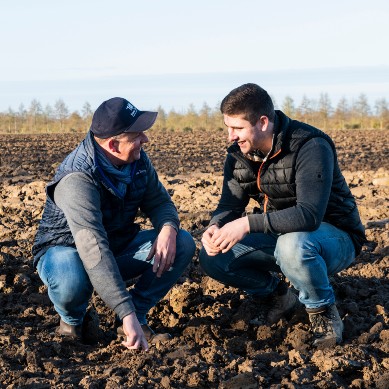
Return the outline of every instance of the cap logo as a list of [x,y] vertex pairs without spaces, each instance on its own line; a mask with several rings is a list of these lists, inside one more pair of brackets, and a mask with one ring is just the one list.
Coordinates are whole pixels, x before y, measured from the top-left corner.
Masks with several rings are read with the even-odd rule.
[[129,109],[130,111],[131,116],[134,117],[135,117],[136,113],[137,113],[137,109],[130,103],[128,103],[126,107],[126,109]]

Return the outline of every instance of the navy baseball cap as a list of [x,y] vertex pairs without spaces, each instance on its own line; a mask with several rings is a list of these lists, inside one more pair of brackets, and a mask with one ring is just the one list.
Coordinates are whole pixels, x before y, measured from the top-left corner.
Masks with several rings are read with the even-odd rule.
[[96,137],[104,139],[126,132],[140,132],[149,129],[154,123],[158,113],[149,111],[140,111],[126,99],[119,97],[115,97],[103,102],[96,110],[92,119],[91,130]]

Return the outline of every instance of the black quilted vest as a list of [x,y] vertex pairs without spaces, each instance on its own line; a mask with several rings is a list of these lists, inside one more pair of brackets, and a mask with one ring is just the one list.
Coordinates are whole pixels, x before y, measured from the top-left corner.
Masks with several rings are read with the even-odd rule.
[[330,137],[318,129],[304,123],[290,119],[280,111],[276,111],[275,132],[273,147],[268,159],[261,164],[246,159],[247,163],[243,162],[244,157],[237,145],[230,146],[229,151],[237,161],[233,176],[251,197],[261,201],[261,195],[265,197],[262,212],[269,212],[288,208],[296,205],[295,165],[298,153],[302,146],[309,140],[315,137],[325,138],[334,151],[334,170],[332,186],[329,200],[323,221],[327,222],[349,233],[354,243],[357,253],[359,253],[363,244],[366,240],[364,230],[354,198],[340,170],[334,144]]

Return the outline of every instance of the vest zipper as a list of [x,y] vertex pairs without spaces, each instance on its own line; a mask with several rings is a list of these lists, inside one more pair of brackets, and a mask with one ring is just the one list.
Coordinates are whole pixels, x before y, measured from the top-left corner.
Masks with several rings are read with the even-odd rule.
[[[266,157],[261,164],[261,165],[258,171],[257,180],[257,185],[259,190],[263,193],[263,192],[260,187],[261,180],[260,179],[260,174],[263,166],[268,160]],[[265,213],[267,212],[268,196],[269,195],[265,194],[265,198],[263,208],[263,212]],[[281,149],[278,151],[272,156],[268,159],[271,159],[278,155],[281,151]]]

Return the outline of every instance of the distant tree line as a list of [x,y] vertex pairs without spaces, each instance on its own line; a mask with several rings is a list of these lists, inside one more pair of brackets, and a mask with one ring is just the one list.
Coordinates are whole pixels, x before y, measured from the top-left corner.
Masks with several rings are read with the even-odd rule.
[[44,133],[67,132],[86,132],[86,126],[90,125],[93,113],[91,106],[88,102],[84,104],[80,114],[79,111],[70,112],[66,104],[62,99],[58,99],[53,106],[49,105],[42,107],[41,103],[34,98],[27,109],[22,103],[16,111],[10,108],[5,112],[0,113],[0,133]]
[[[292,118],[306,122],[323,130],[332,129],[356,129],[360,128],[367,129],[389,129],[389,105],[385,98],[377,99],[373,107],[370,106],[366,95],[362,94],[356,99],[350,102],[345,98],[340,99],[335,107],[333,106],[327,93],[322,93],[318,99],[311,99],[304,95],[298,106],[291,96],[286,96],[280,105],[275,102],[276,109],[281,109],[284,113]],[[63,99],[58,99],[53,106],[49,105],[43,107],[38,100],[33,99],[27,109],[22,103],[16,111],[10,108],[5,112],[0,113],[0,133],[47,133],[66,132],[85,133],[89,128],[93,114],[90,103],[86,102],[80,111],[70,112]],[[161,106],[157,108],[159,114],[153,129],[163,131],[190,131],[223,129],[223,119],[218,107],[212,108],[205,102],[198,111],[192,103],[185,112],[178,112],[173,109],[167,112]]]

